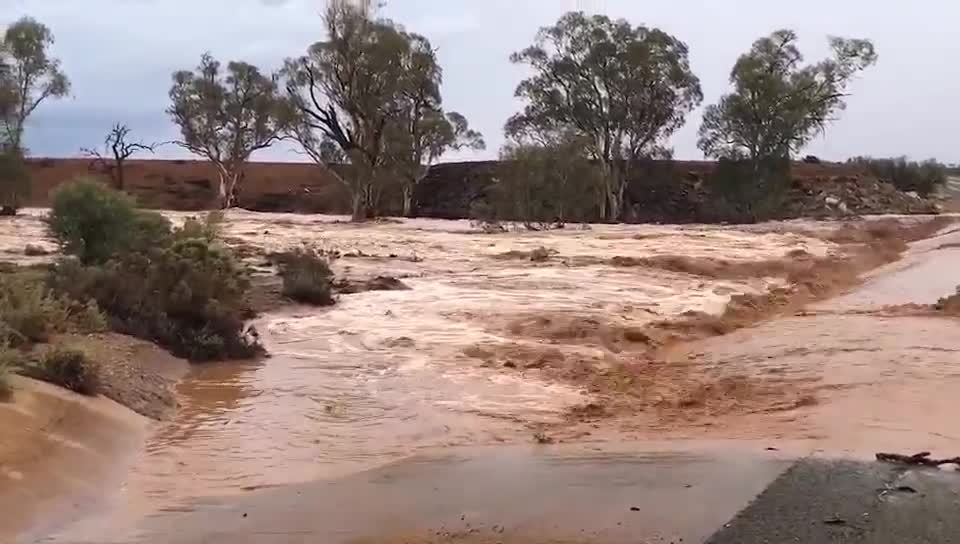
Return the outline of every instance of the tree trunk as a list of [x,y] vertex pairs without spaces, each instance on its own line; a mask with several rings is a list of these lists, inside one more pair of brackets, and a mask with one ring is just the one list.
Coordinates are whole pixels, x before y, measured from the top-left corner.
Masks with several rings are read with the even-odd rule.
[[235,189],[237,181],[237,175],[221,167],[218,172],[219,182],[218,193],[220,209],[227,209],[235,205]]
[[612,175],[610,165],[607,160],[601,159],[600,161],[602,189],[598,195],[599,220],[603,221],[607,220],[610,188],[611,178]]
[[116,163],[116,176],[115,183],[117,191],[124,191],[125,184],[124,183],[124,161],[119,159]]
[[413,208],[413,187],[405,183],[402,189],[402,215],[405,217],[412,217]]
[[360,222],[366,220],[366,212],[364,204],[365,200],[364,191],[361,189],[357,189],[352,196],[352,210],[351,221],[356,222]]
[[605,181],[607,192],[606,198],[607,202],[605,220],[612,223],[620,221],[623,210],[623,203],[626,184],[620,167],[615,162],[612,164],[607,164],[605,168]]

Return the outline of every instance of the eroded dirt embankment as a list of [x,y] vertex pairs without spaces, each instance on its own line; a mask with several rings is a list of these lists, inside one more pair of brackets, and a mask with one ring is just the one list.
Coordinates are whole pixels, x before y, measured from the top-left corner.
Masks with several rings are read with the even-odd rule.
[[3,514],[0,524],[0,541],[9,542],[16,534],[41,534],[67,520],[89,514],[101,505],[105,497],[104,489],[117,488],[122,481],[124,470],[132,461],[147,434],[148,427],[146,419],[105,398],[85,398],[52,385],[16,376],[12,379],[13,397],[0,404],[0,510]]

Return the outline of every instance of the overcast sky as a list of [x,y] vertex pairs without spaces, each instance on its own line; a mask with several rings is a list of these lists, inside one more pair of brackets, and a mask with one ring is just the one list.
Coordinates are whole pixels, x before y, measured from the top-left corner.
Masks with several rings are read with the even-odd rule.
[[[847,111],[807,151],[826,159],[841,160],[854,155],[934,157],[949,163],[960,159],[953,132],[960,119],[960,76],[956,67],[960,52],[956,29],[960,8],[950,0],[879,1],[859,0],[810,0],[792,3],[752,0],[389,0],[383,14],[432,40],[444,70],[444,106],[462,113],[486,136],[487,150],[449,158],[494,158],[501,144],[503,122],[520,107],[512,94],[525,69],[508,63],[509,54],[530,44],[538,28],[552,23],[564,12],[578,9],[626,18],[633,23],[659,27],[689,44],[692,69],[700,77],[707,105],[729,89],[728,74],[734,61],[756,38],[782,27],[798,31],[801,51],[812,62],[827,54],[827,35],[873,39],[880,61],[853,83]],[[178,134],[165,113],[171,72],[194,67],[205,50],[222,60],[243,60],[276,69],[285,57],[301,54],[309,44],[323,39],[320,13],[323,0],[0,0],[0,25],[29,14],[51,27],[57,38],[55,49],[73,83],[71,98],[41,106],[28,128],[27,145],[36,156],[75,156],[81,147],[96,145],[114,122],[126,122],[146,141],[173,140]],[[678,159],[702,158],[695,144],[701,113],[698,109],[671,141]],[[290,149],[272,149],[259,159],[300,160]],[[180,156],[183,152],[168,146],[161,155]]]

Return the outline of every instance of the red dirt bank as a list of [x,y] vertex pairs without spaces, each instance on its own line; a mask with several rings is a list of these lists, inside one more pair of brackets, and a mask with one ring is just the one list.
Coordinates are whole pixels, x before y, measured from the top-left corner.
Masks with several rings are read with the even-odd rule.
[[[792,169],[794,184],[789,214],[800,216],[838,215],[864,213],[931,213],[929,202],[912,199],[889,186],[867,177],[849,165],[834,163],[810,164],[797,162]],[[337,165],[327,168],[310,163],[262,163],[249,163],[240,189],[238,201],[241,207],[258,211],[318,213],[349,213],[349,198],[337,175],[344,167]],[[629,220],[639,222],[701,222],[706,220],[700,212],[704,200],[703,181],[714,168],[714,163],[702,161],[676,161],[650,165],[631,180],[628,192],[632,205]],[[217,200],[217,179],[215,170],[208,162],[192,160],[131,160],[126,163],[126,188],[143,206],[175,210],[199,210],[213,208]],[[416,192],[420,214],[425,217],[454,219],[469,217],[472,202],[483,197],[496,176],[497,160],[436,164]],[[89,159],[64,159],[39,158],[27,160],[33,188],[29,205],[46,206],[54,189],[60,184],[82,175],[98,174]],[[398,213],[388,203],[399,202],[387,187],[384,193],[381,212],[389,215]],[[831,209],[829,195],[844,203],[840,210]]]

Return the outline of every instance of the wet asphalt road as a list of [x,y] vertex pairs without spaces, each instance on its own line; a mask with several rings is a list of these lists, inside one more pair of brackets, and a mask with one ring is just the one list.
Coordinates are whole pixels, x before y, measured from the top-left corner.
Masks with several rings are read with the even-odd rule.
[[138,519],[103,520],[92,533],[48,540],[56,542],[185,543],[474,544],[597,544],[680,543],[741,544],[795,542],[939,543],[960,541],[960,478],[952,472],[911,469],[879,463],[806,459],[797,462],[775,452],[724,450],[705,451],[595,452],[559,447],[470,450],[446,455],[417,457],[340,480],[253,491],[244,496],[194,503]]

